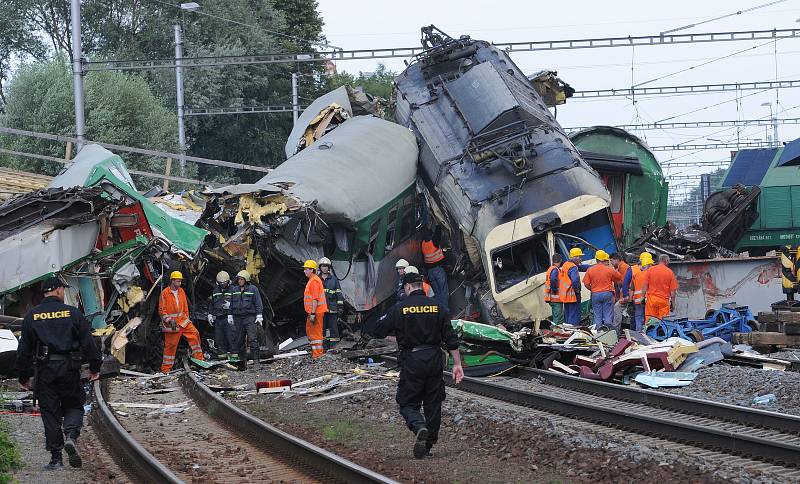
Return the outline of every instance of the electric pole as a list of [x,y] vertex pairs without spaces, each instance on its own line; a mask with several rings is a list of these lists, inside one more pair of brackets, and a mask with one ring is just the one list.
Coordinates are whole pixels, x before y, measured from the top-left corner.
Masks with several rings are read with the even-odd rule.
[[82,54],[81,35],[81,7],[80,0],[71,0],[71,31],[72,53],[73,87],[75,118],[75,132],[77,141],[76,151],[80,151],[85,142],[85,133],[86,129],[85,124],[84,99]]
[[292,103],[293,121],[296,125],[299,115],[299,107],[298,84],[298,74],[293,72],[291,77],[292,83]]
[[185,133],[184,106],[184,96],[183,75],[182,60],[183,56],[182,47],[182,30],[180,25],[174,25],[175,45],[175,62],[177,109],[179,145],[181,157],[180,162],[180,176],[184,176],[185,166],[186,140]]

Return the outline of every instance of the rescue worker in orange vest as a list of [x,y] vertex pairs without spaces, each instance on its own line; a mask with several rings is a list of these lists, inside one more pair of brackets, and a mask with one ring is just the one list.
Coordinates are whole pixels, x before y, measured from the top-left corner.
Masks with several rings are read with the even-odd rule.
[[446,272],[444,268],[445,259],[445,255],[442,249],[442,233],[441,226],[437,226],[434,231],[426,227],[422,234],[421,248],[427,273],[428,279],[439,303],[445,309],[445,313],[449,315],[449,290]]
[[314,260],[306,260],[303,266],[304,273],[308,280],[304,292],[304,307],[307,314],[306,328],[306,332],[312,351],[312,357],[316,359],[320,357],[324,354],[323,341],[323,324],[324,316],[327,311],[327,306],[324,289],[324,285],[320,277],[316,274],[317,264]]
[[623,282],[623,298],[627,299],[632,292],[634,307],[634,318],[631,327],[632,331],[640,331],[644,328],[645,314],[645,287],[649,271],[649,267],[653,265],[652,253],[644,252],[640,254],[640,264],[631,267],[631,270],[627,273]]
[[595,254],[596,264],[588,269],[584,277],[583,282],[584,286],[591,291],[591,303],[593,315],[593,325],[594,329],[598,329],[604,326],[608,328],[613,328],[614,324],[613,318],[614,298],[614,283],[622,281],[622,278],[616,270],[610,265],[609,256],[604,250],[597,250]]
[[560,325],[564,323],[564,307],[559,295],[559,291],[561,270],[563,259],[561,255],[556,253],[552,257],[552,264],[546,272],[546,276],[544,288],[544,301],[548,303],[551,309],[552,314],[551,319],[552,323],[556,325]]
[[573,325],[579,325],[581,320],[581,285],[579,272],[585,272],[589,267],[582,263],[583,251],[579,248],[574,246],[569,252],[570,259],[561,265],[561,279],[559,287],[559,296],[564,306],[564,311],[565,323]]
[[646,295],[645,316],[645,321],[649,321],[651,317],[661,320],[670,314],[673,308],[678,287],[677,279],[673,271],[668,267],[669,261],[669,256],[665,254],[659,255],[659,264],[652,267],[648,270],[648,275],[644,290]]
[[164,348],[161,369],[161,373],[168,373],[172,368],[175,362],[175,355],[181,336],[185,337],[189,345],[193,359],[204,360],[199,333],[189,318],[189,309],[186,294],[182,287],[183,277],[180,271],[173,271],[170,275],[170,285],[161,292],[158,311],[162,321],[162,330],[164,334]]
[[614,327],[619,331],[623,318],[623,314],[627,316],[628,294],[627,288],[623,284],[626,277],[631,270],[630,265],[626,262],[621,254],[615,252],[610,255],[610,263],[620,275],[622,280],[615,284],[615,291],[616,301],[614,307]]
[[[425,293],[426,297],[434,297],[435,293],[433,290],[431,285],[426,281],[423,276],[423,289]],[[419,274],[419,270],[414,266],[410,265],[405,268],[404,274]]]

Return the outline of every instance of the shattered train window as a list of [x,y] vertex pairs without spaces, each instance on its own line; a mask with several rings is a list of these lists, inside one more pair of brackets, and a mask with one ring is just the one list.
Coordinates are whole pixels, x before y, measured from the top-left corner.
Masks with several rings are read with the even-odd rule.
[[397,239],[398,243],[403,241],[412,235],[415,229],[415,217],[416,215],[414,209],[414,195],[412,194],[404,198],[401,208],[401,216],[398,231],[398,235]]
[[506,289],[535,275],[546,271],[549,266],[549,255],[547,248],[545,235],[526,239],[496,250],[492,252],[492,266],[497,293]]
[[382,221],[382,217],[377,217],[372,223],[370,227],[370,231],[368,247],[368,252],[374,257],[379,257],[383,255],[382,251],[380,254],[376,253],[377,243],[378,238],[379,234],[379,229]]
[[400,208],[396,205],[390,209],[388,216],[387,222],[387,226],[385,238],[385,253],[390,252],[394,247],[396,222],[398,210]]

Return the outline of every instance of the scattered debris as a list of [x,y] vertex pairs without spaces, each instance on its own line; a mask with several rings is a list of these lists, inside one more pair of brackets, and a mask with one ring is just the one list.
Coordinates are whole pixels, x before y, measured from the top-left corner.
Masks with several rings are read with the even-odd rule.
[[677,387],[689,385],[697,377],[697,373],[687,372],[669,372],[652,370],[646,373],[644,372],[636,374],[634,378],[635,381],[651,388],[668,387]]
[[377,389],[382,388],[386,388],[388,385],[375,385],[373,386],[367,387],[326,396],[311,399],[306,402],[308,404],[335,399]]

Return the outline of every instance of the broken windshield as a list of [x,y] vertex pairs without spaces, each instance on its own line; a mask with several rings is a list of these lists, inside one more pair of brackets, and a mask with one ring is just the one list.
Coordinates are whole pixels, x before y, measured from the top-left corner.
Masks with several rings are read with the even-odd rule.
[[547,244],[546,234],[534,236],[494,250],[491,254],[491,265],[495,280],[496,292],[501,292],[527,279],[536,274],[544,272],[550,264],[550,259]]

